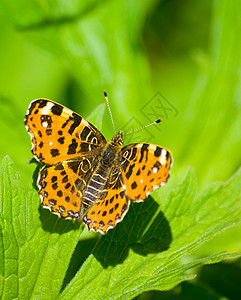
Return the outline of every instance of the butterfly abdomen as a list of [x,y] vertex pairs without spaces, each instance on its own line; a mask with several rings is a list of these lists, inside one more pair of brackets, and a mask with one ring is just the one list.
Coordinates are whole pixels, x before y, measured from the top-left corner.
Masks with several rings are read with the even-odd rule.
[[106,144],[106,145],[103,149],[102,153],[102,157],[97,166],[87,185],[86,190],[84,191],[82,199],[84,204],[88,207],[88,206],[92,206],[100,197],[103,192],[104,189],[107,181],[109,177],[113,165],[120,150],[120,146],[112,143],[113,142],[110,142]]
[[107,173],[105,172],[103,172],[102,168],[99,167],[101,166],[97,166],[97,168],[95,172],[93,174],[88,184],[87,185],[86,189],[83,194],[82,200],[84,204],[88,207],[93,205],[96,201],[103,190],[105,186],[107,179]]

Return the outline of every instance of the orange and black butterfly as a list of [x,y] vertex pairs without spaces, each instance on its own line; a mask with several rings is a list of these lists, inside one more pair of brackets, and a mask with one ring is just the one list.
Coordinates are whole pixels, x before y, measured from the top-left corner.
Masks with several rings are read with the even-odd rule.
[[61,105],[46,99],[37,99],[30,103],[25,119],[25,126],[32,139],[32,152],[36,159],[44,165],[39,174],[38,185],[42,206],[63,218],[78,219],[82,218],[88,229],[104,234],[122,220],[128,210],[130,201],[142,201],[156,188],[167,182],[172,164],[172,156],[169,150],[156,145],[144,143],[135,143],[122,147],[124,134],[120,131],[108,142],[97,128],[81,116]]

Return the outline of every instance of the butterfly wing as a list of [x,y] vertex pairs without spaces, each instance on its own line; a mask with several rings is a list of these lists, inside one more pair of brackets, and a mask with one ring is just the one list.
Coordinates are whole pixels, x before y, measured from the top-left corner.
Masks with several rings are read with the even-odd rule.
[[87,212],[83,217],[83,221],[86,225],[88,229],[96,232],[100,232],[104,234],[111,228],[115,227],[115,225],[123,219],[128,210],[129,206],[130,200],[126,192],[126,186],[125,186],[120,168],[113,168],[113,169],[104,189],[101,194],[99,198],[96,202]]
[[32,152],[37,160],[45,164],[53,164],[80,156],[84,155],[88,152],[103,147],[106,143],[105,139],[98,129],[86,120],[66,107],[46,99],[38,99],[31,102],[27,111],[25,118],[25,126],[31,137],[32,141]]
[[49,209],[54,213],[62,217],[77,219],[80,217],[82,210],[82,204],[81,200],[83,191],[98,161],[102,148],[107,143],[102,134],[89,122],[77,114],[67,108],[52,101],[44,99],[38,99],[31,102],[27,111],[25,118],[25,125],[32,139],[32,152],[36,158],[42,163],[46,164],[40,172],[38,179],[39,194],[41,198],[42,206]]
[[54,213],[62,217],[66,218],[79,219],[82,213],[83,208],[83,204],[81,200],[83,192],[92,173],[98,162],[99,155],[92,157],[90,155],[86,157],[80,157],[76,159],[72,159],[64,162],[60,162],[54,165],[45,165],[40,172],[38,180],[39,193],[41,198],[41,203],[43,207],[47,208]]
[[171,153],[166,149],[152,144],[148,144],[134,143],[126,146],[122,148],[121,153],[121,159],[122,173],[128,196],[131,200],[136,201],[141,201],[145,199],[154,189],[166,183],[168,179],[171,166],[173,161]]

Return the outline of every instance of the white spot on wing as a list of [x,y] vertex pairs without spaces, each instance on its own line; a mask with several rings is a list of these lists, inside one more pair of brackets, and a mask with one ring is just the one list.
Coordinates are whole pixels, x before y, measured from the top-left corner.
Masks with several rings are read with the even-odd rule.
[[89,123],[84,119],[83,118],[81,122],[86,126],[89,127]]
[[53,145],[53,142],[49,142],[49,145]]
[[166,162],[166,157],[167,151],[164,149],[162,149],[160,160],[160,161],[163,166]]
[[150,144],[149,147],[149,149],[155,151],[156,149],[156,145]]
[[152,169],[153,173],[157,173],[158,169],[155,167]]
[[63,113],[69,116],[72,115],[73,111],[72,111],[69,109],[65,107],[63,109]]
[[143,183],[143,179],[142,180],[141,178],[140,183]]
[[41,194],[39,194],[41,199],[41,203],[43,203],[44,199],[43,195]]
[[54,103],[53,103],[49,101],[48,100],[46,107],[50,109],[54,106]]
[[44,115],[48,115],[49,114],[51,109],[54,105],[52,102],[47,102],[46,106],[42,108],[41,109],[41,114]]

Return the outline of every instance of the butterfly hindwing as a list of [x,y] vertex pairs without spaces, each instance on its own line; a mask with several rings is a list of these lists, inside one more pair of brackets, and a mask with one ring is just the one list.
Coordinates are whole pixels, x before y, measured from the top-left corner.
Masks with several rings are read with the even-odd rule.
[[96,202],[87,212],[83,218],[83,221],[86,225],[89,230],[98,231],[104,234],[111,228],[115,227],[116,224],[121,221],[127,212],[129,207],[130,199],[126,193],[126,189],[125,185],[123,181],[122,175],[119,169],[114,168],[106,184],[105,188],[102,192],[99,198]]
[[54,213],[62,217],[66,218],[79,219],[83,212],[82,194],[91,175],[98,162],[98,154],[97,157],[80,157],[63,162],[60,162],[54,165],[45,165],[40,172],[38,180],[39,193],[41,198],[41,202],[42,206],[49,209]]
[[66,107],[46,99],[37,99],[30,103],[25,119],[25,125],[32,139],[32,152],[39,161],[45,164],[52,164],[56,163],[80,156],[104,146],[107,143],[105,139],[98,129],[86,120]]
[[141,201],[145,199],[151,191],[161,185],[166,183],[169,176],[169,171],[171,167],[172,163],[172,158],[171,153],[167,150],[156,145],[150,144],[145,144],[137,143],[128,145],[122,148],[121,152],[122,162],[121,161],[123,179],[126,186],[128,196],[129,196],[132,201]]

